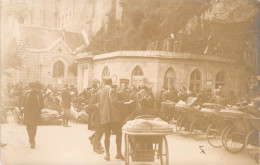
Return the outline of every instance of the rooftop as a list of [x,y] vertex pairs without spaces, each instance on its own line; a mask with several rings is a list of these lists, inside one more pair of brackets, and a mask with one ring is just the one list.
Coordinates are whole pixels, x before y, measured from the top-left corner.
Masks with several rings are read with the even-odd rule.
[[87,46],[87,42],[84,37],[82,33],[72,32],[66,31],[59,29],[48,28],[40,27],[36,27],[23,25],[19,25],[20,37],[19,41],[20,40],[24,42],[26,48],[39,50],[46,49],[55,43],[58,39],[62,39],[69,47],[72,51],[74,51],[79,48],[81,47],[85,47]]
[[[200,60],[217,62],[241,63],[240,61],[232,59],[233,60],[222,57],[215,56],[203,55],[187,53],[170,52],[166,51],[115,51],[117,52],[112,52],[93,56],[93,60],[99,60],[111,58],[122,57],[135,57],[154,58],[173,59],[181,59]],[[82,56],[79,58],[85,58],[87,57]]]

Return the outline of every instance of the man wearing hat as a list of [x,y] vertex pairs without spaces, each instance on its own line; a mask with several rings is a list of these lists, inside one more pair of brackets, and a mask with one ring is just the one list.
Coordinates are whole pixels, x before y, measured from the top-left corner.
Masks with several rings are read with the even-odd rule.
[[30,90],[23,96],[22,103],[22,107],[24,107],[24,124],[26,125],[27,131],[29,137],[29,141],[31,145],[31,148],[35,148],[35,139],[37,128],[38,123],[39,125],[41,114],[41,110],[44,106],[43,99],[43,97],[39,89],[37,89],[37,84],[35,83],[30,83]]
[[62,100],[63,116],[63,125],[64,127],[68,127],[68,125],[69,127],[68,122],[70,118],[70,114],[71,102],[71,95],[69,91],[68,90],[68,84],[64,85],[64,89],[63,87],[61,98],[62,96]]

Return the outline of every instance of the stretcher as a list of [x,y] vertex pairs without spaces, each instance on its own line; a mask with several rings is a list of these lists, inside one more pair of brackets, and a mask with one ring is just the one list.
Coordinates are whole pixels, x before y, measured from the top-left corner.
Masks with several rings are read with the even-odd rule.
[[[157,159],[160,160],[161,165],[169,165],[169,153],[167,140],[166,136],[173,133],[173,130],[171,125],[153,116],[139,116],[123,126],[123,131],[125,138],[125,165],[129,165],[130,161],[130,156],[133,162],[153,162]],[[131,122],[135,124],[132,125],[135,129],[131,127]],[[160,130],[160,123],[163,126]],[[137,124],[133,122],[138,120]]]

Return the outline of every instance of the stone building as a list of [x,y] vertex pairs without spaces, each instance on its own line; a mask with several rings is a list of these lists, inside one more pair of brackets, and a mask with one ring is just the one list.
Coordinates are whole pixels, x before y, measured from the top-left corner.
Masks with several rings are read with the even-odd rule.
[[91,85],[92,82],[95,78],[101,81],[105,77],[111,77],[115,84],[125,83],[131,86],[135,86],[146,85],[152,89],[155,96],[158,98],[160,92],[164,86],[168,88],[173,87],[179,88],[182,86],[189,87],[196,92],[209,88],[214,89],[221,85],[223,86],[226,92],[233,91],[237,95],[245,90],[245,82],[247,74],[245,70],[245,67],[242,62],[237,61],[220,57],[194,54],[160,51],[120,51],[116,52],[108,53],[93,56],[87,53],[77,54],[78,68],[78,77],[77,86],[80,91]]
[[34,81],[39,81],[45,84],[52,84],[56,86],[61,86],[67,84],[76,85],[77,77],[77,71],[76,54],[83,51],[87,45],[88,41],[86,37],[81,33],[71,32],[57,29],[53,29],[41,27],[35,27],[23,25],[20,25],[17,36],[19,36],[19,41],[23,43],[24,47],[23,51],[21,53],[23,60],[23,67],[16,72],[16,81],[21,82],[28,83]]

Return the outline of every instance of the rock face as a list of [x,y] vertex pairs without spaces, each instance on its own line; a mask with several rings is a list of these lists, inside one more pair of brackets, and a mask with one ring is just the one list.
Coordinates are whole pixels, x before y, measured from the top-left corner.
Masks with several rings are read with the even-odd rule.
[[214,2],[213,0],[211,7],[200,17],[203,19],[210,21],[216,21],[232,23],[233,22],[238,22],[249,21],[257,14],[259,9],[258,8],[257,2],[255,3],[251,0],[225,0],[227,1],[221,0],[217,0]]
[[211,22],[213,24],[217,23],[230,24],[237,24],[241,23],[245,24],[246,23],[250,24],[250,22],[257,22],[257,18],[256,18],[259,13],[259,2],[255,1],[247,0],[212,0],[209,4],[208,9],[203,12],[199,15],[195,15],[190,19],[186,25],[180,32],[183,33],[190,34],[195,31],[198,30],[199,26],[202,26],[199,28],[203,28],[203,24],[199,24],[203,21]]
[[77,0],[74,4],[74,15],[72,23],[70,27],[68,27],[68,30],[78,31],[85,30],[88,35],[91,36],[95,35],[102,27],[103,25],[105,26],[108,20],[108,15],[113,9],[116,19],[121,19],[122,11],[122,9],[119,3],[120,0]]

